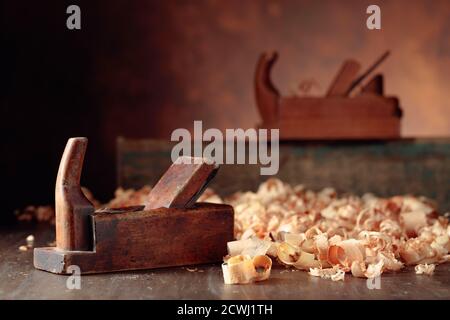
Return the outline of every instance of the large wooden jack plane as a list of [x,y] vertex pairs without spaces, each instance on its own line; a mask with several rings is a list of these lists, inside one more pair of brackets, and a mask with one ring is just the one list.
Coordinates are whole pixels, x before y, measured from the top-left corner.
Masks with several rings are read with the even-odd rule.
[[386,52],[362,74],[358,74],[361,65],[355,60],[346,60],[328,89],[325,97],[303,96],[290,96],[282,97],[271,81],[271,70],[277,58],[277,53],[263,53],[260,58],[256,67],[254,83],[256,103],[263,122],[258,127],[269,129],[279,129],[280,139],[285,140],[338,140],[342,139],[373,140],[395,139],[400,137],[400,125],[402,114],[397,97],[384,97],[383,80],[383,75],[376,75],[362,86],[361,90],[357,95],[349,96],[375,68],[388,56],[389,52]]
[[56,247],[34,248],[34,266],[39,269],[59,274],[71,274],[69,266],[78,266],[83,274],[201,264],[221,261],[227,252],[227,242],[233,240],[234,212],[231,206],[222,204],[196,203],[197,199],[218,170],[218,166],[203,158],[180,157],[166,172],[151,191],[145,204],[136,207],[94,209],[93,205],[84,195],[80,186],[80,179],[87,142],[87,138],[70,138],[67,144],[58,171],[55,191],[56,227]]

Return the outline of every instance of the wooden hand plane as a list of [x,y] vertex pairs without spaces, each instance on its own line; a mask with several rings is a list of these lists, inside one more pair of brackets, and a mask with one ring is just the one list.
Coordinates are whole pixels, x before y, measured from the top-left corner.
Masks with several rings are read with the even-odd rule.
[[263,121],[258,127],[269,129],[279,129],[280,139],[285,140],[372,140],[394,139],[400,137],[400,130],[402,111],[399,105],[399,100],[395,97],[385,97],[383,91],[383,75],[376,75],[361,88],[361,92],[353,96],[349,96],[375,68],[388,56],[390,52],[386,52],[369,67],[366,71],[359,75],[360,66],[358,62],[353,60],[345,61],[324,97],[304,96],[281,96],[271,80],[271,70],[277,59],[277,53],[266,53],[262,54],[256,67],[254,84],[256,103]]
[[69,266],[78,266],[83,274],[201,264],[221,261],[227,253],[227,242],[233,240],[234,212],[230,205],[195,202],[218,169],[217,165],[203,158],[180,157],[172,165],[151,191],[144,205],[131,207],[95,209],[91,202],[84,196],[80,186],[80,178],[87,145],[87,138],[70,138],[67,144],[58,170],[55,192],[56,227],[56,247],[34,248],[34,264],[35,268],[59,274],[69,274]]

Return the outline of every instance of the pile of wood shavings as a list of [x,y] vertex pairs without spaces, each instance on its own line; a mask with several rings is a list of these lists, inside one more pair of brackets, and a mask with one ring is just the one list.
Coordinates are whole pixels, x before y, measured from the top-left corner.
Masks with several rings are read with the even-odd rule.
[[[308,271],[312,275],[335,281],[344,280],[345,274],[350,273],[356,277],[374,278],[385,272],[401,270],[405,265],[415,266],[416,273],[432,275],[436,264],[450,261],[450,228],[447,217],[439,215],[433,202],[425,198],[409,196],[397,196],[390,198],[379,198],[371,194],[366,194],[361,197],[350,195],[338,196],[334,189],[326,188],[318,192],[306,189],[303,185],[291,186],[277,179],[272,178],[261,184],[257,192],[239,192],[223,199],[210,189],[206,189],[198,201],[231,204],[235,211],[235,236],[237,240],[228,244],[228,254],[222,267],[226,283],[245,283],[269,279],[272,258],[285,266]],[[105,207],[116,208],[143,204],[152,187],[146,186],[138,190],[131,189],[125,190],[120,188],[116,190],[115,198],[105,205],[99,205],[89,192],[88,198],[95,204],[96,208]],[[46,215],[54,217],[54,211],[45,207]],[[265,269],[261,269],[254,261],[264,261]],[[227,263],[231,257],[237,257],[232,260],[231,266]],[[265,255],[269,260],[260,258]]]
[[[261,184],[257,192],[239,192],[223,200],[235,208],[235,235],[238,240],[228,243],[228,255],[225,259],[225,266],[231,257],[241,256],[249,258],[264,255],[274,258],[283,265],[308,271],[310,275],[338,281],[345,279],[345,274],[350,273],[356,277],[372,278],[380,276],[383,272],[398,271],[406,265],[414,265],[418,274],[432,274],[436,265],[450,260],[450,228],[447,218],[439,215],[434,204],[429,199],[410,196],[397,196],[390,198],[379,198],[369,193],[361,197],[349,195],[339,197],[333,189],[327,188],[317,192],[305,189],[302,185],[293,187],[277,179],[271,179]],[[210,190],[199,200],[219,202],[218,197]],[[243,275],[224,275],[224,279],[241,279]],[[238,281],[226,283],[243,283]]]
[[[151,186],[145,186],[138,190],[132,189],[127,189],[119,188],[115,190],[114,198],[107,203],[103,204],[95,198],[90,190],[84,187],[81,187],[83,193],[89,201],[93,204],[95,209],[108,208],[119,208],[129,206],[143,205],[148,194],[151,190]],[[49,223],[53,225],[55,224],[55,212],[54,207],[48,205],[44,206],[28,206],[23,210],[17,210],[15,214],[18,221],[27,222]]]
[[97,208],[101,207],[114,208],[120,208],[130,206],[136,206],[145,204],[147,196],[151,190],[151,186],[145,186],[138,190],[132,189],[126,189],[120,188],[116,189],[115,193],[115,197],[106,204],[95,207]]

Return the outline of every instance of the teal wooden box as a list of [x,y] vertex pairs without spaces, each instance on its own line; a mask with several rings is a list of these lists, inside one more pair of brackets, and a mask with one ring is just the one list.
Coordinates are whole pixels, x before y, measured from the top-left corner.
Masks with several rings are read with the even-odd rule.
[[[360,194],[371,192],[381,196],[404,194],[422,195],[436,200],[442,214],[450,210],[450,138],[440,139],[403,139],[391,141],[350,142],[280,142],[280,161],[278,177],[284,181],[294,184],[301,183],[312,189],[318,189],[330,186],[341,192]],[[157,140],[131,140],[119,137],[117,144],[118,160],[117,164],[118,184],[124,188],[139,187],[145,184],[154,184],[159,177],[160,173],[165,171],[170,164],[170,154],[173,143]],[[260,175],[259,165],[223,165],[211,187],[221,195],[227,195],[239,190],[255,190],[260,183],[269,177]]]

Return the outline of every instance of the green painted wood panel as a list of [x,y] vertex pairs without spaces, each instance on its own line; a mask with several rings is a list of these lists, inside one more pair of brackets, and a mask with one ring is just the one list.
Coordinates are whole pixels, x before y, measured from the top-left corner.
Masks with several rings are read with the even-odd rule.
[[[450,210],[450,139],[403,139],[395,141],[380,142],[280,142],[280,165],[277,177],[292,184],[305,184],[308,188],[317,189],[330,186],[341,192],[360,194],[371,192],[381,196],[390,196],[400,194],[422,195],[436,200],[442,213]],[[145,184],[154,184],[171,163],[170,154],[173,143],[157,140],[130,140],[118,138],[118,184],[124,188],[139,187]],[[223,165],[211,185],[220,195],[227,195],[239,190],[256,190],[257,186],[269,177],[260,175],[259,165]]]

